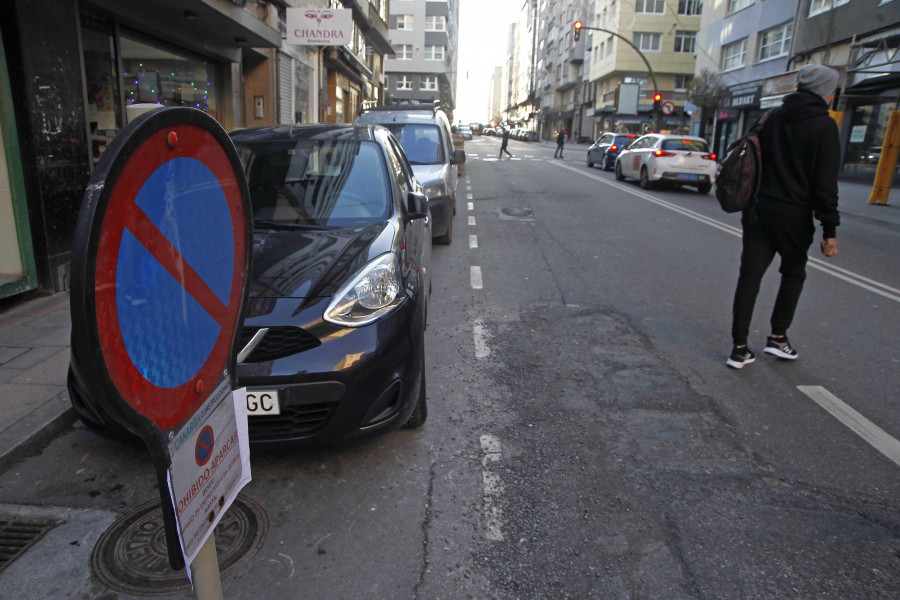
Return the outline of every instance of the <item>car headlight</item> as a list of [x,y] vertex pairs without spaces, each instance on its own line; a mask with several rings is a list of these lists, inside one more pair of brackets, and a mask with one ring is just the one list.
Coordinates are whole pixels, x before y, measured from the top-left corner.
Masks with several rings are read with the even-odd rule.
[[429,199],[447,196],[446,184],[443,179],[435,179],[423,185],[423,192]]
[[325,311],[324,319],[329,322],[343,326],[352,327],[367,325],[391,313],[403,303],[405,296],[401,292],[401,283],[396,255],[391,252],[379,257],[369,263],[362,269],[347,283],[339,289]]

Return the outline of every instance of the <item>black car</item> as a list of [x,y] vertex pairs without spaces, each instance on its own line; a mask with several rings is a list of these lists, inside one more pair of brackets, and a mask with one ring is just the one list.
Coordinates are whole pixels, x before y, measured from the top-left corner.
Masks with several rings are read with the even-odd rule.
[[[424,338],[430,286],[431,230],[427,201],[400,146],[387,129],[379,126],[323,125],[288,125],[238,130],[230,134],[246,171],[253,216],[252,274],[237,360],[238,387],[247,387],[250,442],[301,440],[318,443],[346,439],[405,426],[420,427],[427,417]],[[73,405],[86,423],[97,430],[125,434],[79,391],[78,379],[70,373],[70,389]]]
[[293,126],[255,128],[231,134],[244,164],[253,208],[254,229],[253,272],[237,367],[238,386],[247,386],[250,439],[255,442],[304,439],[322,441],[340,440],[403,426],[419,427],[427,416],[424,347],[424,339],[430,284],[431,232],[426,199],[399,144],[386,128],[378,126]]
[[617,133],[609,132],[604,134],[587,150],[587,167],[593,167],[595,163],[600,165],[602,169],[608,171],[613,169],[615,164],[616,159],[621,151],[628,147],[638,136],[634,134]]

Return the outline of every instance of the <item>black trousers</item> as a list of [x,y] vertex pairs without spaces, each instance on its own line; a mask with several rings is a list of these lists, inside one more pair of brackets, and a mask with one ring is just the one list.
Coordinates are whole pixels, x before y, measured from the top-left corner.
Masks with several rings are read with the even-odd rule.
[[561,158],[563,152],[564,144],[562,143],[558,143],[557,146],[554,156],[555,158],[558,154]]
[[775,335],[785,335],[793,320],[806,277],[806,266],[809,248],[813,240],[815,229],[811,218],[792,219],[774,215],[760,213],[755,220],[745,215],[743,219],[743,246],[739,279],[735,293],[733,308],[732,337],[735,345],[747,344],[753,311],[763,277],[777,253],[781,258],[781,281],[771,317],[771,333]]
[[513,156],[509,152],[505,143],[501,145],[499,157],[503,158],[502,157],[503,152],[506,152],[508,156]]

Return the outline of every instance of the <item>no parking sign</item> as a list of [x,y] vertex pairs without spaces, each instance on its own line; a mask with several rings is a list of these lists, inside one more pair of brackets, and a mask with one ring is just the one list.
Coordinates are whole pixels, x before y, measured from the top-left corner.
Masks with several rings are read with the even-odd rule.
[[[163,108],[140,116],[117,135],[95,170],[84,196],[73,243],[71,304],[73,366],[77,364],[81,387],[102,413],[144,439],[159,474],[169,530],[173,508],[184,496],[185,478],[197,483],[194,473],[183,473],[187,462],[217,487],[209,493],[223,493],[223,476],[238,488],[229,490],[205,520],[210,530],[249,476],[249,469],[234,481],[240,434],[233,407],[234,359],[250,268],[251,238],[249,193],[238,155],[228,135],[214,119],[201,111],[187,108]],[[190,560],[193,554],[182,537],[185,556]],[[174,567],[178,562],[172,552],[170,535],[170,557]],[[224,448],[229,460],[221,463]]]

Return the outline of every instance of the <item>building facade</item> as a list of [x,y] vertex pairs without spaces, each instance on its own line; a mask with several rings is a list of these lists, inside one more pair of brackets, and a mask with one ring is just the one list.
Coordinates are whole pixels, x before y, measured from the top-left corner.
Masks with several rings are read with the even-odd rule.
[[391,0],[389,17],[390,39],[394,53],[386,58],[385,69],[387,80],[387,99],[393,103],[431,103],[438,99],[450,113],[454,109],[457,77],[459,0]]
[[[689,118],[684,109],[688,88],[695,71],[698,33],[705,4],[700,0],[596,0],[590,25],[606,31],[592,31],[589,56],[589,79],[594,87],[595,96],[592,128],[594,137],[605,131],[643,133],[653,128],[653,94],[659,93],[666,108],[660,124],[663,130],[687,131]],[[631,103],[619,105],[621,84],[639,84],[638,102],[636,112]],[[626,41],[613,34],[625,37]]]

